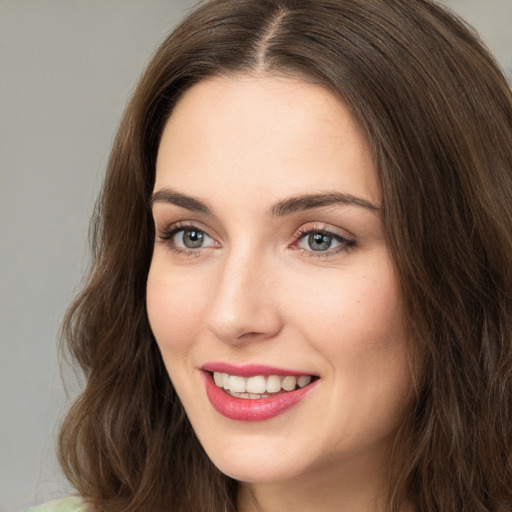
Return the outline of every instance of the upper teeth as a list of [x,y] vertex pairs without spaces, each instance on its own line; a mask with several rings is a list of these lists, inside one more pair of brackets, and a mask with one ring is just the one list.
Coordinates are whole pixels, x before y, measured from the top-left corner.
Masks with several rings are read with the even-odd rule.
[[267,377],[259,375],[247,378],[240,376],[217,372],[213,372],[213,377],[216,385],[228,391],[236,393],[250,393],[255,394],[276,393],[282,390],[291,391],[295,389],[297,385],[302,388],[311,382],[311,376],[283,376],[271,375]]

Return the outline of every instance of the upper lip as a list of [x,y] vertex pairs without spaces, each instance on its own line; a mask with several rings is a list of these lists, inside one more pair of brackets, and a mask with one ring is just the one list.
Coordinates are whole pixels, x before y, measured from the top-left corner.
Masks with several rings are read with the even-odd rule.
[[223,362],[208,362],[201,367],[202,371],[225,373],[244,377],[277,375],[280,376],[300,376],[304,375],[314,376],[316,375],[308,371],[304,371],[292,369],[288,369],[260,364],[253,364],[235,365]]

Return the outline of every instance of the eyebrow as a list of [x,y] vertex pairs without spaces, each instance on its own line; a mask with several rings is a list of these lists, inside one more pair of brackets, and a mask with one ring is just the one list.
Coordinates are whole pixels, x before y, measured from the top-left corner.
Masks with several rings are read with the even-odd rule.
[[[269,217],[282,217],[295,213],[323,207],[341,204],[347,206],[357,206],[368,210],[374,213],[378,213],[380,209],[368,200],[351,195],[338,192],[328,192],[324,193],[310,194],[293,196],[289,198],[276,202],[268,211]],[[214,216],[211,208],[204,202],[196,198],[179,193],[168,188],[163,188],[153,194],[151,200],[151,207],[155,203],[162,202],[171,204],[209,216]]]
[[202,201],[198,199],[179,193],[167,188],[163,188],[152,195],[150,203],[151,208],[155,202],[160,202],[172,204],[183,208],[210,216],[213,215],[212,211],[208,205]]
[[379,212],[379,208],[366,199],[357,197],[352,195],[338,192],[323,193],[300,195],[291,197],[278,202],[270,208],[269,213],[270,217],[279,217],[289,215],[294,213],[327,206],[336,205],[355,206],[363,208],[375,213]]

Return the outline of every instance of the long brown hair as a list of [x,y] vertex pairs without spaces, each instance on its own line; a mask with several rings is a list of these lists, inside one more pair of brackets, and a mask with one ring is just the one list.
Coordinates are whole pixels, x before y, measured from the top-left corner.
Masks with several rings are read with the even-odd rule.
[[92,229],[93,264],[84,290],[69,309],[62,329],[68,348],[87,376],[86,386],[66,418],[60,436],[60,456],[65,471],[82,496],[98,511],[222,512],[235,509],[237,483],[215,469],[197,441],[166,372],[148,324],[145,308],[145,288],[154,239],[149,199],[154,184],[156,155],[163,127],[179,97],[194,84],[211,76],[259,72],[288,74],[326,86],[349,106],[363,129],[377,164],[381,186],[384,228],[400,284],[410,346],[417,400],[398,434],[390,467],[388,509],[396,512],[411,498],[420,512],[503,512],[512,510],[512,96],[501,71],[470,28],[431,0],[211,0],[192,13],[163,43],[146,70],[126,110],[115,141]]

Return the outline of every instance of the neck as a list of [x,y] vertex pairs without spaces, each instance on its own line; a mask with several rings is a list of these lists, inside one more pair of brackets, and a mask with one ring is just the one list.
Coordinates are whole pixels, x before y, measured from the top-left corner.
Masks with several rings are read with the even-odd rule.
[[335,510],[341,512],[385,512],[384,500],[382,495],[369,499],[366,493],[356,493],[352,492],[348,495],[332,494],[329,489],[321,488],[309,489],[304,486],[300,488],[293,486],[256,486],[243,484],[239,492],[237,507],[237,512],[288,512],[292,510],[306,510],[310,512],[331,512]]

